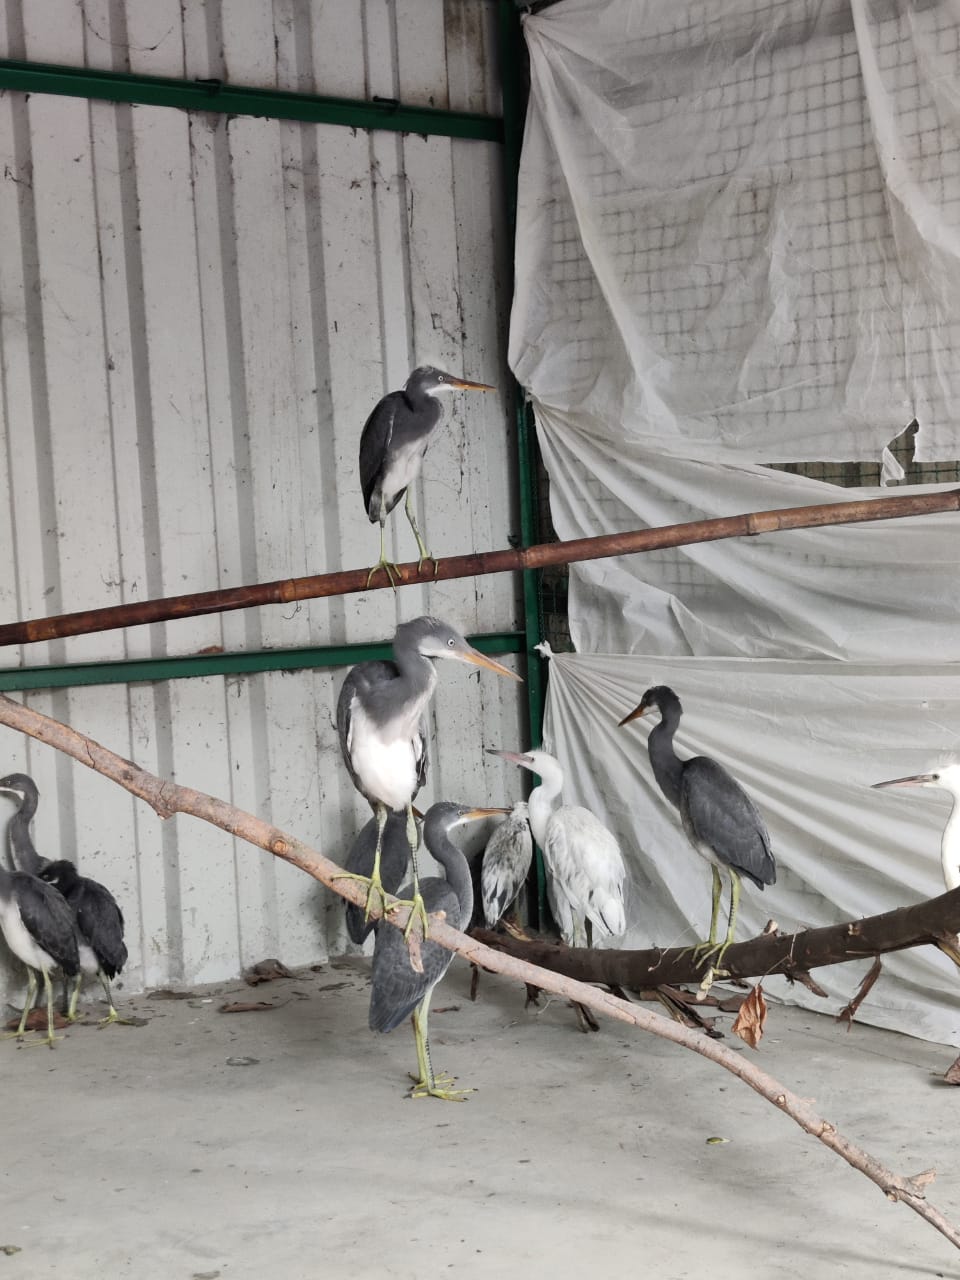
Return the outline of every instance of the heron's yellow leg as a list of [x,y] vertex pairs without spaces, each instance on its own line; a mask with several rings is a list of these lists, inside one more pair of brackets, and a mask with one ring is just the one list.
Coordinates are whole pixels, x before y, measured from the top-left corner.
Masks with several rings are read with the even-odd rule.
[[412,1017],[418,1060],[421,1074],[420,1080],[415,1083],[410,1093],[410,1098],[435,1097],[444,1100],[462,1102],[473,1089],[453,1089],[447,1086],[454,1084],[454,1078],[445,1074],[436,1075],[433,1070],[430,1055],[428,1033],[429,1005],[433,991],[429,991]]
[[16,1031],[0,1034],[0,1039],[15,1038],[23,1041],[27,1018],[32,1007],[37,990],[37,980],[33,968],[27,968],[28,986],[20,1022]]

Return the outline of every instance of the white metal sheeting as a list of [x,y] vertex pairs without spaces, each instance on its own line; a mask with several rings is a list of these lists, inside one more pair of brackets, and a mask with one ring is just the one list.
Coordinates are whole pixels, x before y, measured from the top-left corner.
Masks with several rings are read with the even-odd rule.
[[[3,444],[0,461],[0,617],[22,618],[371,564],[378,533],[365,519],[355,463],[361,426],[373,403],[424,361],[503,386],[505,308],[499,147],[489,144],[6,92],[0,99],[0,365]],[[218,4],[53,0],[41,7],[9,0],[0,16],[0,56],[342,95],[493,112],[491,9],[463,2]],[[190,819],[159,820],[107,782],[48,750],[4,734],[0,771],[26,769],[42,789],[36,841],[46,856],[68,856],[113,888],[128,918],[129,984],[217,980],[268,954],[299,964],[342,945],[338,910],[324,923],[324,895],[310,879]],[[29,702],[159,773],[231,800],[338,856],[367,815],[340,762],[332,716],[342,672],[321,671],[88,688],[30,696]],[[502,577],[216,616],[32,646],[2,654],[2,666],[79,662],[388,639],[398,620],[431,611],[471,633],[515,629],[515,585]],[[513,449],[501,396],[457,397],[449,425],[431,448],[415,499],[428,545],[447,554],[504,544],[517,523],[508,492]],[[499,769],[485,766],[481,747],[519,741],[517,690],[444,664],[436,700],[431,796],[498,801]],[[401,514],[389,551],[407,560],[414,542]]]

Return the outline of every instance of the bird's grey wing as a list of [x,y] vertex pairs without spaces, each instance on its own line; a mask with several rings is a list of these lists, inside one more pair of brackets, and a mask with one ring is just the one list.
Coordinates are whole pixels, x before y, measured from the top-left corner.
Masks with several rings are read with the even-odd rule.
[[17,901],[24,925],[40,946],[57,961],[67,976],[75,976],[79,970],[79,958],[76,926],[72,910],[60,892],[51,885],[24,873],[12,873],[17,889]]
[[381,475],[391,442],[397,413],[402,402],[401,393],[391,393],[379,401],[367,419],[361,434],[359,450],[359,468],[364,504],[372,523],[379,519],[379,513],[371,512],[371,502],[377,482]]
[[395,662],[388,660],[372,660],[355,665],[348,673],[341,688],[337,705],[337,724],[338,738],[343,759],[356,789],[365,795],[351,758],[352,735],[351,730],[355,701],[370,696],[376,688],[400,674]]
[[113,896],[105,887],[93,881],[85,880],[80,893],[73,905],[80,934],[90,944],[107,979],[113,979],[123,968],[127,959],[127,950],[124,940],[124,919],[120,908]]
[[701,756],[685,761],[681,782],[680,809],[684,828],[692,842],[710,847],[722,862],[752,880],[760,888],[776,881],[776,869],[765,822],[757,806],[738,782],[716,760]]
[[481,891],[485,920],[490,927],[498,922],[516,899],[529,872],[533,850],[533,842],[528,820],[523,816],[511,815],[493,831],[484,851],[481,878]]
[[[452,961],[453,953],[428,939],[420,945],[424,973],[416,973],[411,966],[408,951],[400,930],[389,924],[378,928],[372,966],[369,1028],[374,1031],[389,1032],[399,1025],[419,1004],[426,994],[441,978]],[[448,918],[457,918],[459,902],[455,893],[443,880],[432,879],[419,882],[428,912],[445,911]],[[401,890],[401,896],[412,896],[412,884]]]

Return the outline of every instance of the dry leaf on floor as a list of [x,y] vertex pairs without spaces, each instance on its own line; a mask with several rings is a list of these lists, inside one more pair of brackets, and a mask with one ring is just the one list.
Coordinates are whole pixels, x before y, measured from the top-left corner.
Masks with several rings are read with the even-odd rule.
[[756,1048],[762,1037],[767,1015],[767,1007],[762,990],[762,985],[758,983],[743,1001],[731,1030],[751,1047]]
[[243,976],[247,985],[254,986],[282,978],[290,978],[295,976],[282,962],[275,958],[268,958],[252,966]]

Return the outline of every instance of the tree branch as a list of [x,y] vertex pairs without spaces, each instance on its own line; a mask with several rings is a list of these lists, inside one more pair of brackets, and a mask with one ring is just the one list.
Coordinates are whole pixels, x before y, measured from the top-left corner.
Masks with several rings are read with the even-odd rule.
[[[431,918],[431,939],[478,965],[583,1004],[621,1022],[628,1023],[695,1052],[727,1069],[881,1188],[889,1199],[905,1203],[960,1249],[960,1230],[925,1199],[925,1188],[934,1176],[931,1170],[908,1178],[897,1174],[843,1136],[804,1100],[740,1055],[703,1035],[590,986],[489,948],[444,924],[439,917]],[[363,906],[366,895],[360,884],[337,878],[343,869],[291,835],[210,795],[158,778],[69,727],[0,695],[0,722],[60,750],[149,803],[163,819],[179,812],[200,818],[299,867],[346,899]],[[404,925],[409,911],[401,907],[391,916],[391,924]]]
[[[875,956],[923,945],[942,946],[950,935],[960,934],[960,888],[931,899],[867,918],[784,935],[772,931],[730,947],[723,957],[723,973],[733,979],[780,974],[805,983],[811,969]],[[704,970],[696,964],[688,948],[631,950],[568,948],[549,940],[524,940],[478,928],[473,934],[490,947],[578,980],[636,988],[665,984],[699,983]]]

